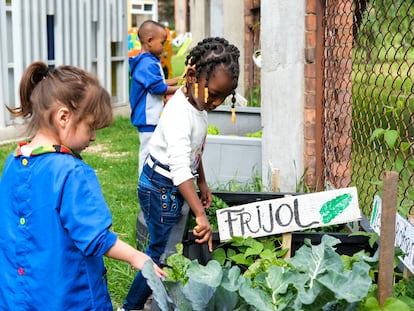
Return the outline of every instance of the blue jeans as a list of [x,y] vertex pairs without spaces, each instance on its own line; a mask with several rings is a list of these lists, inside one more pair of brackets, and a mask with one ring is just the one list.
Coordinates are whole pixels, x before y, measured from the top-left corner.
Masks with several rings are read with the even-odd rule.
[[[154,171],[157,162],[155,159],[153,168],[149,167],[146,163],[140,176],[138,188],[138,195],[140,206],[145,218],[149,235],[149,243],[145,251],[146,254],[150,256],[155,263],[159,264],[159,260],[165,249],[171,229],[178,221],[181,215],[181,211],[184,201],[183,196],[178,192],[178,187],[173,185],[172,180]],[[146,301],[151,294],[151,290],[141,272],[142,271],[138,271],[132,283],[123,305],[124,309],[143,309]]]

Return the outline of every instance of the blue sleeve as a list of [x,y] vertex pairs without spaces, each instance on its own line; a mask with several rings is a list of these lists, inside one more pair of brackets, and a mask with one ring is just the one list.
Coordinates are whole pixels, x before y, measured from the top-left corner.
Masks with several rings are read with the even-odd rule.
[[103,196],[98,179],[93,169],[84,163],[77,165],[69,174],[66,179],[62,197],[62,201],[60,213],[61,219],[64,227],[75,244],[86,256],[101,256],[106,253],[109,248],[113,246],[117,238],[116,234],[109,230],[112,224],[112,216]]
[[133,79],[137,80],[139,84],[143,85],[151,94],[161,95],[166,93],[168,86],[165,81],[159,61],[147,61],[150,59],[146,59],[141,61],[141,62],[133,72]]

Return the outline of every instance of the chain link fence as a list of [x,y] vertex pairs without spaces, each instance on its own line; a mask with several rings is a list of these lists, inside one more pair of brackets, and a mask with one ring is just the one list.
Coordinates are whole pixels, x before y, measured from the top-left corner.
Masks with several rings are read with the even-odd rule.
[[325,182],[337,188],[349,186],[357,186],[361,210],[368,216],[371,212],[374,195],[381,194],[384,171],[396,171],[399,175],[398,207],[401,214],[407,217],[414,212],[414,80],[414,1],[398,0],[362,0],[334,1],[330,0],[325,2],[324,31],[324,88],[323,139],[324,153],[323,157]]

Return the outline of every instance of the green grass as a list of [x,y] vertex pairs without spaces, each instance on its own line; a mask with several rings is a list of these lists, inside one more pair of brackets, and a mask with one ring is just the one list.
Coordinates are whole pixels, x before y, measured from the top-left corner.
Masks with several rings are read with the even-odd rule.
[[[113,231],[119,234],[120,238],[134,247],[136,246],[135,234],[136,222],[136,217],[139,210],[139,204],[136,194],[138,175],[138,161],[137,163],[139,145],[138,134],[136,128],[132,126],[128,117],[117,117],[113,125],[97,132],[97,139],[95,143],[84,152],[82,154],[84,161],[94,167],[98,176],[104,195],[113,217]],[[126,295],[135,274],[135,271],[126,263],[107,258],[104,259],[108,270],[108,277],[109,289],[113,303],[115,308],[121,306],[122,302]]]
[[171,59],[171,65],[173,69],[173,77],[175,77],[183,75],[185,67],[184,63],[186,58],[187,54],[183,54],[185,55],[178,56],[174,55]]

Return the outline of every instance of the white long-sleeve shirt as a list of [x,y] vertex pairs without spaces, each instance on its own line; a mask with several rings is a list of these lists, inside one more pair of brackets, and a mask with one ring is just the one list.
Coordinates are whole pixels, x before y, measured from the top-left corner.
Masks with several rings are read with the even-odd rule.
[[150,141],[149,148],[150,154],[160,162],[165,165],[169,166],[174,185],[178,185],[187,180],[192,179],[197,172],[199,164],[201,159],[207,133],[208,119],[207,111],[200,111],[193,107],[184,95],[181,88],[170,98],[162,113],[158,124]]

